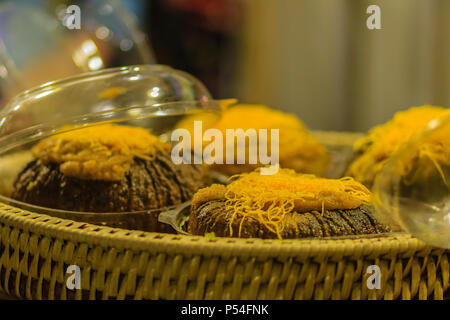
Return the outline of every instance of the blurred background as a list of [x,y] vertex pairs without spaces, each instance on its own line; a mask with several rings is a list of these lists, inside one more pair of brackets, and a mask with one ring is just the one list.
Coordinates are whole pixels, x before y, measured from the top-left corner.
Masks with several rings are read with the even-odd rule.
[[[416,105],[429,104],[450,106],[450,0],[276,0],[110,0],[70,1],[42,0],[14,1],[14,6],[30,4],[57,15],[62,6],[77,4],[81,9],[81,31],[71,40],[64,36],[72,31],[52,31],[49,36],[52,42],[58,37],[58,48],[44,58],[31,64],[23,62],[50,46],[38,47],[44,43],[40,27],[24,29],[24,22],[30,23],[35,17],[37,9],[16,16],[6,11],[7,1],[0,0],[0,52],[0,84],[3,76],[3,88],[0,99],[10,100],[10,93],[69,74],[105,67],[139,63],[156,63],[167,64],[195,75],[206,85],[215,98],[238,98],[241,102],[266,104],[274,108],[297,114],[311,129],[328,130],[364,131],[391,118],[394,112]],[[381,30],[368,30],[366,9],[371,3],[381,7]],[[34,25],[52,29],[47,19],[42,15]],[[88,15],[101,22],[90,32]],[[78,62],[70,67],[63,58],[64,54]],[[113,38],[115,45],[104,45],[109,38]],[[79,46],[73,43],[80,43],[82,53],[88,57],[78,55]],[[12,65],[21,73],[14,76]]]

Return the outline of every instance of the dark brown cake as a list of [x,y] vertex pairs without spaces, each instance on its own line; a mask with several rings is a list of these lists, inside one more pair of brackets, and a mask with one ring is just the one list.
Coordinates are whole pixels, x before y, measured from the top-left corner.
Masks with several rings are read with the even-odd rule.
[[84,212],[131,212],[163,208],[189,200],[198,189],[206,184],[206,176],[202,167],[188,164],[175,165],[170,158],[171,147],[142,128],[114,125],[100,125],[74,130],[68,128],[66,132],[47,138],[33,148],[34,159],[20,172],[15,181],[11,198],[31,204],[61,210]]
[[202,235],[213,232],[217,236],[248,238],[277,238],[281,239],[319,237],[345,236],[383,233],[391,231],[390,227],[381,223],[375,219],[372,212],[370,191],[362,185],[350,178],[336,179],[324,179],[309,175],[302,175],[286,169],[280,169],[278,173],[264,176],[257,171],[247,174],[243,174],[227,186],[215,185],[199,190],[193,197],[188,227],[189,232],[196,235]]
[[[372,214],[370,206],[362,206],[355,209],[337,210],[324,210],[323,215],[321,211],[301,212],[293,212],[288,215],[286,220],[286,224],[281,234],[282,239],[297,238],[322,237],[357,235],[382,233],[391,231],[389,227],[378,222]],[[233,211],[226,209],[225,200],[211,200],[196,206],[192,208],[189,223],[189,232],[196,235],[202,235],[213,232],[216,236],[225,237],[230,237],[230,224]],[[260,222],[252,218],[248,218],[242,228],[240,238],[277,238],[277,234],[272,232]],[[232,225],[234,236],[238,236],[240,224],[241,220],[235,220]]]
[[156,209],[181,203],[190,199],[197,189],[204,186],[205,178],[201,167],[188,165],[173,165],[169,155],[159,153],[153,161],[136,158],[130,169],[122,180],[118,181],[87,180],[68,176],[60,172],[58,164],[54,163],[45,164],[39,159],[32,160],[18,176],[15,182],[12,198],[24,202],[45,207],[72,211],[91,212],[126,212]]

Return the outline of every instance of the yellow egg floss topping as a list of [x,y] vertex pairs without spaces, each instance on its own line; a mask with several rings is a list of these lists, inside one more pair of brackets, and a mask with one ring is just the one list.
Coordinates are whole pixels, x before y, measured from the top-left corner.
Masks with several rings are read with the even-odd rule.
[[40,159],[44,163],[58,163],[60,171],[65,175],[82,179],[113,181],[121,180],[129,169],[135,157],[152,161],[157,152],[165,152],[170,150],[170,145],[165,143],[145,129],[136,127],[108,124],[103,124],[89,127],[79,128],[66,126],[61,128],[60,131],[66,131],[43,140],[32,149],[33,156]]
[[293,211],[300,212],[308,212],[314,210],[320,211],[342,209],[352,209],[371,202],[371,192],[361,184],[348,177],[340,179],[331,179],[319,178],[314,175],[304,174],[298,174],[294,171],[289,169],[281,169],[275,175],[261,175],[258,169],[250,173],[247,173],[232,177],[232,181],[227,187],[216,185],[201,190],[194,196],[193,205],[214,199],[226,198],[226,210],[232,210],[233,214],[230,223],[230,234],[234,233],[231,226],[236,219],[240,219],[239,234],[245,219],[250,218],[255,219],[280,238],[284,227],[285,216]]

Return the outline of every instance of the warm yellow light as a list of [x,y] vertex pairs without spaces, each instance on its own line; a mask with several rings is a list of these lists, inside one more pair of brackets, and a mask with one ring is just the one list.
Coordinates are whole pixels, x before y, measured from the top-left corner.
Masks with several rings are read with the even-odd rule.
[[91,40],[87,40],[83,42],[81,47],[82,51],[85,55],[91,55],[97,52],[97,47],[93,41]]
[[90,70],[98,70],[103,67],[103,62],[101,58],[97,56],[90,58],[88,62],[88,66]]

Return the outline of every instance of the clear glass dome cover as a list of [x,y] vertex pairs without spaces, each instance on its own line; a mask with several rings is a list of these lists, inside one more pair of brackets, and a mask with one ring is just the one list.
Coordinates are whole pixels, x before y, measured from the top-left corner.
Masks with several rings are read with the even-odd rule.
[[87,73],[48,83],[20,94],[12,99],[8,105],[0,112],[0,201],[31,211],[74,220],[122,227],[129,225],[134,221],[146,221],[148,212],[96,213],[67,211],[41,207],[20,202],[9,198],[15,180],[20,171],[32,160],[31,148],[47,137],[67,131],[109,123],[113,123],[150,129],[151,133],[170,143],[170,133],[184,118],[195,114],[208,113],[219,119],[221,108],[221,102],[212,100],[208,91],[201,82],[189,74],[161,65],[145,65],[109,69]]
[[20,94],[11,100],[8,104],[0,113],[0,140],[12,133],[23,130],[35,130],[39,127],[49,130],[64,124],[83,124],[100,121],[109,121],[128,118],[151,118],[151,115],[162,115],[166,113],[181,112],[180,108],[181,104],[167,104],[168,102],[197,101],[205,108],[211,107],[211,97],[208,91],[202,83],[191,75],[164,65],[145,65],[106,69],[101,71],[87,73],[48,83]]
[[450,249],[450,116],[432,120],[425,129],[418,133],[400,147],[388,160],[381,171],[376,177],[374,187],[376,213],[379,218],[386,222],[400,226],[403,230],[432,245]]

